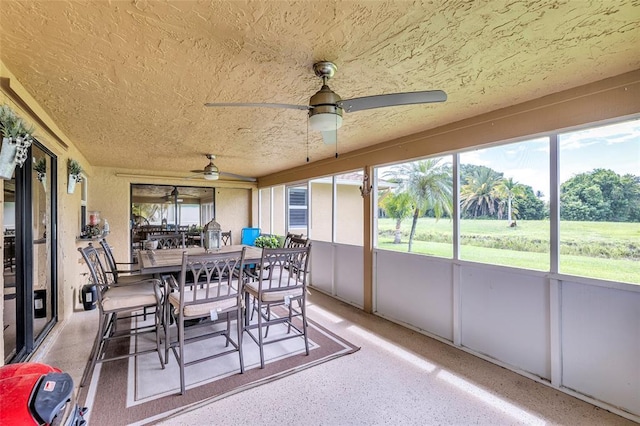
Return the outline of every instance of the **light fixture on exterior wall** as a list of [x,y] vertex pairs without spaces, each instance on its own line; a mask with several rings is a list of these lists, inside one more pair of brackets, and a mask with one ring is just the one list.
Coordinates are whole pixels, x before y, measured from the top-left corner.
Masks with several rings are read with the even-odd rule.
[[369,175],[365,173],[363,176],[363,185],[359,187],[360,189],[361,195],[363,198],[369,196],[372,190],[372,186],[369,181]]

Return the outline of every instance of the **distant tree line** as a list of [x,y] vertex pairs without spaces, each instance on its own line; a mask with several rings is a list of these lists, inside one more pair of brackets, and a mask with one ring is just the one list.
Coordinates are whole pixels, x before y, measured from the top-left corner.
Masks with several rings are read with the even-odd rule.
[[640,222],[640,177],[629,174],[621,176],[611,170],[603,169],[596,169],[590,172],[578,174],[560,185],[560,216],[562,220],[579,221],[635,222]]

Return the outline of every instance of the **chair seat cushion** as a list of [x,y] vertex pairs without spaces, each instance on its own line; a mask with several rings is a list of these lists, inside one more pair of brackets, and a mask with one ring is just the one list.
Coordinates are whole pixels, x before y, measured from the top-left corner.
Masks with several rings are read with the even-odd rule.
[[146,280],[138,283],[112,287],[102,294],[102,302],[103,310],[110,311],[147,306],[152,306],[157,305],[157,300],[155,290],[155,280]]
[[119,273],[118,276],[118,283],[121,284],[126,284],[143,280],[153,279],[153,275],[151,274],[133,274],[129,275],[128,273],[124,275],[123,275]]
[[[301,285],[298,286],[284,287],[280,289],[275,289],[267,291],[263,290],[262,297],[262,302],[283,302],[286,296],[289,296],[291,298],[302,297],[303,289]],[[254,297],[258,298],[258,282],[251,282],[244,285],[245,290]]]
[[[237,308],[238,300],[237,296],[233,294],[227,297],[226,289],[221,289],[221,294],[226,295],[219,298],[211,297],[211,292],[215,290],[210,288],[210,294],[209,301],[204,301],[206,298],[205,289],[201,288],[196,288],[196,301],[203,301],[200,303],[193,303],[194,297],[194,291],[185,291],[184,296],[186,304],[183,311],[185,317],[200,317],[209,316],[211,311],[224,312]],[[176,311],[180,309],[180,292],[174,292],[169,295],[169,301]]]

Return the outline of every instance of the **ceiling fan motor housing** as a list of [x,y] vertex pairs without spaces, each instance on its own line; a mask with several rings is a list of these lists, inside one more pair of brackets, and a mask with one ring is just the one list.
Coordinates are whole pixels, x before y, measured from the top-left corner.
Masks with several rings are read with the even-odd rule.
[[208,158],[210,162],[209,163],[203,170],[204,174],[204,178],[207,180],[217,180],[219,176],[219,168],[214,165],[213,161],[216,157],[212,154],[207,154],[207,158]]
[[309,103],[310,107],[309,112],[310,126],[313,130],[320,131],[328,131],[335,130],[341,127],[342,121],[343,109],[336,104],[341,101],[341,97],[334,92],[325,84],[318,92],[311,97]]

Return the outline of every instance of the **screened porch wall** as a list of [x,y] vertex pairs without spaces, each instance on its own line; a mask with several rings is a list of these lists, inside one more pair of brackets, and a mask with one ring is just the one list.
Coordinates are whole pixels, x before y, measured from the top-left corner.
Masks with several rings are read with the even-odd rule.
[[[266,187],[311,180],[312,289],[325,292],[360,307],[366,291],[374,290],[373,306],[364,306],[366,310],[421,331],[486,359],[640,422],[640,372],[637,361],[640,357],[640,286],[515,268],[378,250],[373,250],[373,260],[367,247],[351,246],[327,237],[315,238],[314,228],[320,229],[319,217],[314,208],[313,182],[350,171],[455,152],[498,142],[536,136],[597,122],[616,121],[639,114],[640,70],[565,91],[390,141],[334,158],[319,161],[314,167],[302,166],[262,177],[259,185]],[[364,261],[373,262],[373,282],[364,279]],[[320,215],[330,218],[328,202]],[[361,227],[362,222],[352,222],[351,227]],[[323,230],[331,224],[322,223]]]
[[[638,421],[640,417],[640,372],[637,361],[640,357],[640,286],[571,277],[552,277],[540,272],[380,250],[374,250],[375,314],[415,329],[518,372]],[[361,308],[364,295],[362,247],[318,241],[313,241],[312,268],[312,287]]]
[[312,286],[330,295],[360,308],[364,306],[363,284],[364,279],[363,258],[363,251],[361,246],[357,246],[312,240],[312,248],[310,264]]

